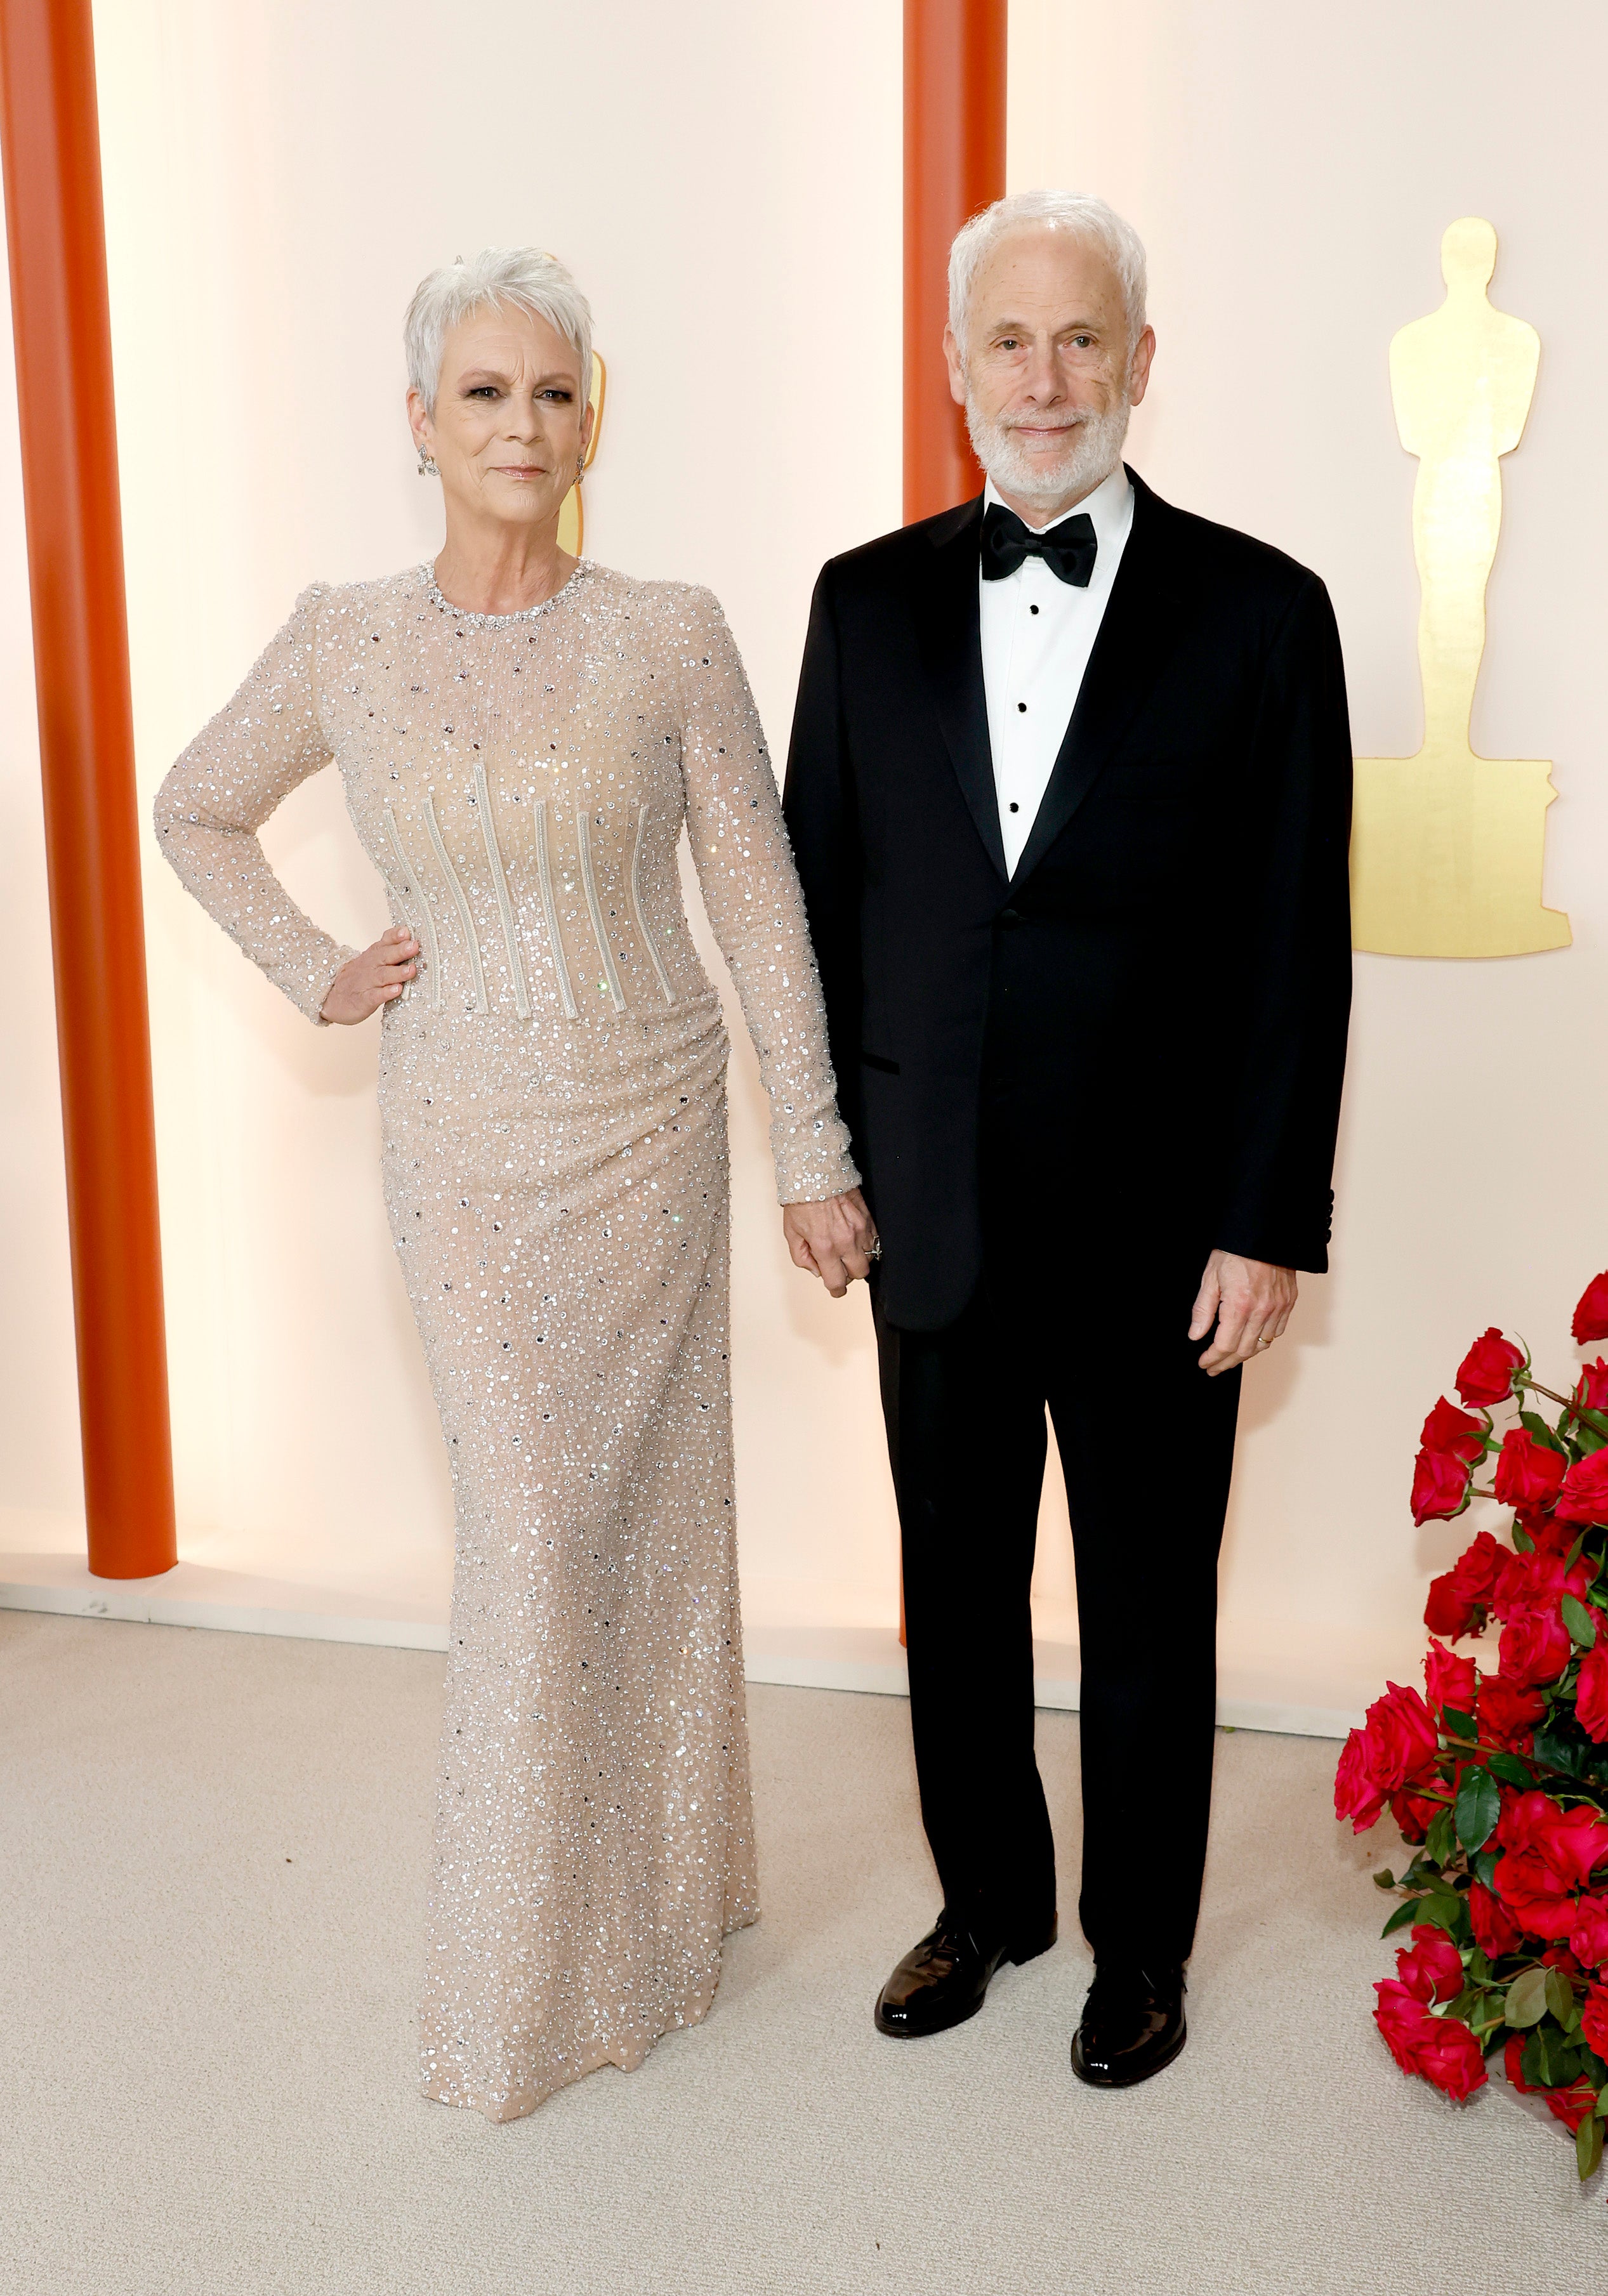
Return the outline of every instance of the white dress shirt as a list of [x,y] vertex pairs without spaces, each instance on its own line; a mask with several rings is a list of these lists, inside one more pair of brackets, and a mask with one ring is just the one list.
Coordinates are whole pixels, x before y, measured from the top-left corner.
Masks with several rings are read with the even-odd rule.
[[[1065,517],[1087,512],[1094,526],[1097,546],[1095,568],[1087,589],[1064,583],[1036,555],[1006,578],[980,581],[981,657],[992,758],[1007,873],[1013,875],[1043,799],[1082,683],[1133,519],[1133,492],[1121,464]],[[985,508],[1000,499],[990,480],[985,490]]]

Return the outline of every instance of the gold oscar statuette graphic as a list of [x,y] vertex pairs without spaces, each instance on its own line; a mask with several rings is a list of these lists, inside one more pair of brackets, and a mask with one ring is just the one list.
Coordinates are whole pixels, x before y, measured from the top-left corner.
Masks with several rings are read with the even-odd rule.
[[1472,217],[1451,224],[1441,241],[1441,265],[1448,294],[1439,310],[1400,329],[1391,344],[1390,370],[1394,412],[1403,447],[1420,460],[1413,507],[1415,554],[1422,587],[1418,644],[1424,713],[1423,746],[1412,758],[1358,758],[1351,862],[1354,946],[1391,955],[1468,958],[1538,952],[1570,943],[1568,916],[1541,905],[1546,814],[1555,795],[1547,760],[1483,758],[1471,749],[1469,719],[1486,636],[1485,593],[1502,520],[1499,459],[1519,445],[1536,385],[1540,340],[1532,327],[1496,309],[1486,297],[1497,248],[1491,224]]
[[[558,533],[558,546],[563,552],[578,556],[582,553],[584,535],[584,512],[581,488],[578,483],[571,488],[561,508]],[[601,437],[606,390],[606,373],[603,359],[595,352],[593,356],[590,401],[594,413],[593,429],[583,459],[583,468],[589,468],[595,458]]]

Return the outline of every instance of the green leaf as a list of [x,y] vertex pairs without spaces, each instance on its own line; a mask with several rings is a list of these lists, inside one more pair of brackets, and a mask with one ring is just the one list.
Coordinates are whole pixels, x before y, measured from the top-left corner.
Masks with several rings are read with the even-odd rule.
[[1579,2177],[1583,2182],[1594,2174],[1601,2162],[1604,2146],[1604,2124],[1595,2112],[1581,2120],[1576,2134],[1577,2164]]
[[1608,1443],[1608,1421],[1596,1410],[1577,1407],[1575,1416],[1579,1431],[1575,1439],[1577,1447],[1582,1456],[1590,1456]]
[[1478,1733],[1475,1722],[1472,1718],[1448,1706],[1442,1710],[1442,1719],[1448,1734],[1471,1741],[1477,1741]]
[[1532,2030],[1528,2035],[1522,2052],[1520,2070],[1523,2081],[1532,2089],[1546,2085],[1542,2059],[1542,2038],[1539,2030]]
[[1574,1541],[1565,1560],[1564,1571],[1566,1577],[1579,1560],[1583,1550],[1587,1534],[1586,1529],[1582,1529]]
[[1533,1773],[1519,1757],[1504,1749],[1490,1752],[1487,1759],[1487,1767],[1494,1775],[1510,1784],[1527,1791],[1534,1783]]
[[1474,1877],[1489,1890],[1493,1888],[1495,1873],[1497,1861],[1496,1853],[1489,1850],[1482,1850],[1471,1862]]
[[1507,2023],[1517,2030],[1526,2030],[1538,2025],[1547,2008],[1546,1980],[1548,1972],[1533,1966],[1515,1978],[1507,1989],[1505,2005],[1505,2014]]
[[1437,1891],[1429,1893],[1416,1902],[1415,1919],[1422,1923],[1440,1927],[1456,1939],[1468,1925],[1464,1899],[1456,1896]]
[[1597,1629],[1592,1615],[1573,1595],[1566,1593],[1562,1596],[1561,1611],[1563,1621],[1574,1643],[1587,1651],[1595,1646],[1597,1637]]
[[1534,1751],[1538,1760],[1547,1767],[1574,1776],[1584,1775],[1586,1759],[1583,1748],[1548,1725],[1537,1729],[1534,1738]]
[[1515,1549],[1522,1553],[1533,1552],[1534,1541],[1516,1519],[1511,1528],[1511,1538]]
[[1387,1867],[1377,1873],[1372,1877],[1375,1887],[1384,1890],[1391,1890],[1396,1887],[1395,1880],[1391,1869]]
[[1568,1456],[1566,1446],[1546,1420],[1532,1411],[1522,1410],[1519,1414],[1520,1424],[1539,1443],[1548,1449]]
[[1548,1968],[1546,1973],[1545,1992],[1547,2008],[1562,2026],[1568,2027],[1574,2012],[1574,1996],[1572,1987],[1564,1973],[1556,1968]]
[[1423,1900],[1419,1898],[1408,1898],[1396,1908],[1388,1918],[1381,1932],[1382,1939],[1390,1937],[1396,1930],[1422,1918],[1420,1909]]
[[1475,1764],[1465,1770],[1457,1791],[1455,1813],[1456,1835],[1465,1849],[1472,1853],[1481,1850],[1495,1831],[1500,1814],[1500,1798],[1497,1784],[1489,1770]]
[[1580,2062],[1579,2053],[1554,2026],[1544,2023],[1537,2029],[1540,2045],[1539,2052],[1546,2087],[1568,2087],[1579,2077]]
[[1456,1852],[1453,1810],[1444,1807],[1438,1811],[1428,1830],[1425,1845],[1426,1853],[1442,1869]]

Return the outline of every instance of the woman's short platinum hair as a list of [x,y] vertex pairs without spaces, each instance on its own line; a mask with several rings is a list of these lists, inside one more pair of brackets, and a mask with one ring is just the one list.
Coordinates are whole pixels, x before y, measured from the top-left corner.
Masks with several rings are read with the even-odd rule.
[[967,222],[953,241],[948,265],[949,325],[964,349],[972,291],[982,260],[1006,234],[1025,227],[1038,226],[1071,232],[1107,256],[1123,289],[1130,348],[1146,324],[1146,258],[1144,245],[1131,226],[1097,196],[1051,190],[1013,193],[997,201]]
[[461,321],[477,309],[513,306],[545,321],[575,349],[580,364],[582,403],[589,398],[592,381],[592,316],[588,303],[568,268],[554,257],[532,247],[510,250],[485,249],[469,263],[463,260],[431,272],[418,284],[405,320],[405,348],[410,384],[433,416],[447,335]]

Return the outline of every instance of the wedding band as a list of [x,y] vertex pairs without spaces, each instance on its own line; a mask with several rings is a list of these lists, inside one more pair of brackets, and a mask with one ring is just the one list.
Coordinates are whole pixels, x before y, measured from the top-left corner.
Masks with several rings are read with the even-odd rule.
[[1259,1337],[1256,1344],[1259,1349],[1269,1347],[1273,1342],[1269,1337],[1264,1335]]

